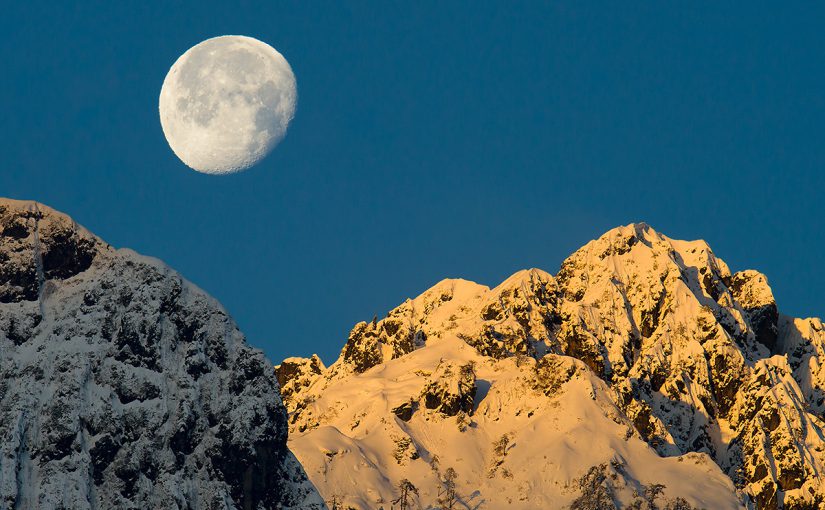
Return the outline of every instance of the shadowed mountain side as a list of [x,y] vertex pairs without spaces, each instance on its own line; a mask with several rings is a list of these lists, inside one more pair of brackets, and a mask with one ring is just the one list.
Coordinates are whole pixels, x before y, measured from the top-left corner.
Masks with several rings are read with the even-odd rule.
[[159,261],[123,249],[117,251],[64,215],[34,202],[0,200],[0,507],[26,509],[140,508],[317,509],[326,508],[287,446],[287,418],[270,365],[261,352],[251,348],[221,305]]

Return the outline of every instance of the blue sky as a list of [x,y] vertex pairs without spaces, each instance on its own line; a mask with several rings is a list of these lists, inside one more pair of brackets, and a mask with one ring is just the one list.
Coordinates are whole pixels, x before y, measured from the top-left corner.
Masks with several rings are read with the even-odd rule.
[[[554,5],[494,3],[237,3],[201,1],[193,4],[120,2],[42,7],[23,2],[6,5],[0,22],[0,102],[0,196],[41,201],[67,213],[112,244],[161,258],[224,303],[253,343],[275,360],[318,352],[327,363],[335,359],[353,323],[379,315],[445,277],[462,277],[493,286],[521,267],[539,267],[555,273],[561,261],[579,246],[615,226],[641,220],[673,238],[704,238],[733,269],[757,268],[767,274],[783,312],[801,316],[825,314],[823,167],[825,163],[825,9],[767,5],[748,10],[705,3]],[[224,34],[250,35],[271,44],[289,60],[298,80],[299,110],[284,141],[261,165],[239,175],[216,177],[189,171],[170,151],[160,127],[156,102],[166,71],[180,54],[203,39]]]

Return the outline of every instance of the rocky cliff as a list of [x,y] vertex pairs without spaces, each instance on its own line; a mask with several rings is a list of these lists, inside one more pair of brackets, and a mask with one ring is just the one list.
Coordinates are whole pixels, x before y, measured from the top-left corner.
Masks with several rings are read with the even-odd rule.
[[0,508],[45,509],[113,508],[254,509],[323,508],[323,502],[287,447],[287,416],[279,397],[275,375],[262,353],[248,346],[239,330],[218,303],[157,260],[113,248],[78,225],[68,217],[36,203],[0,200]]

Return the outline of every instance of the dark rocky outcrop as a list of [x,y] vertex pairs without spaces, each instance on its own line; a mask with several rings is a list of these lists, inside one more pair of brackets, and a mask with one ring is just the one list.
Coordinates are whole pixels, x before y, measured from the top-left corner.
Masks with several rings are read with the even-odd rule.
[[323,504],[287,447],[287,416],[279,398],[276,376],[260,351],[252,349],[219,304],[158,261],[124,250],[115,250],[58,212],[38,204],[4,200],[0,202],[0,399],[0,508],[195,508],[256,509],[323,508]]
[[461,412],[472,414],[477,388],[473,364],[457,365],[450,362],[442,362],[438,366],[420,395],[424,405],[428,409],[434,410],[446,416],[456,416]]

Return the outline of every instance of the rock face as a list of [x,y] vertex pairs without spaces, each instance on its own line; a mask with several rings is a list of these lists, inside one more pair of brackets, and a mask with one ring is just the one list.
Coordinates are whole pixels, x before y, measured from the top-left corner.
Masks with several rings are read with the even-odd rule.
[[0,507],[51,509],[113,508],[245,509],[324,508],[322,500],[287,447],[287,415],[279,398],[275,375],[262,353],[247,346],[243,336],[218,303],[158,261],[127,250],[115,250],[64,215],[35,203],[1,200],[0,205]]
[[280,392],[283,398],[288,399],[295,393],[300,391],[311,383],[313,378],[321,374],[326,367],[317,355],[315,355],[308,359],[302,358],[289,358],[285,360],[279,365],[275,367],[276,376],[280,387]]
[[734,274],[730,283],[730,290],[735,300],[741,305],[747,316],[757,340],[771,350],[775,350],[778,333],[778,310],[766,277],[755,271],[749,270]]
[[[353,495],[346,503],[360,509],[382,506],[394,493],[386,481],[407,478],[424,487],[421,504],[429,504],[444,486],[441,471],[421,464],[448,460],[464,482],[468,505],[484,501],[519,508],[576,508],[576,479],[583,488],[596,479],[617,505],[638,505],[631,494],[661,482],[667,486],[661,497],[679,498],[696,507],[778,509],[825,508],[825,422],[825,330],[818,319],[793,319],[781,315],[765,276],[755,271],[731,272],[704,241],[674,241],[641,223],[615,229],[586,245],[564,261],[556,277],[536,269],[517,273],[494,289],[461,280],[446,280],[390,312],[384,320],[356,325],[338,361],[307,380],[284,400],[291,414],[292,446],[325,497]],[[594,452],[559,435],[566,423],[552,424],[560,416],[577,423],[599,423],[603,418],[619,428],[595,427],[588,440],[603,447]],[[381,475],[350,489],[340,474],[354,465],[369,465]],[[700,476],[723,485],[717,475],[728,481],[730,499],[711,501],[695,480]],[[398,440],[417,457],[402,456],[404,465],[382,464],[374,459]],[[493,476],[468,466],[469,450],[488,451],[492,439],[506,446],[475,460],[495,468]],[[472,362],[473,391],[456,391],[455,368]],[[680,459],[685,471],[679,473],[635,451],[638,441],[659,460]],[[321,466],[311,453],[314,447],[331,452]],[[584,464],[574,462],[559,444],[585,458]],[[494,483],[496,472],[508,479],[509,489]],[[695,484],[680,491],[678,479],[693,479]],[[661,466],[645,477],[643,464]],[[573,395],[596,403],[593,408],[579,403]],[[686,468],[686,464],[703,466],[703,473]],[[447,443],[463,445],[458,452]]]
[[421,398],[426,409],[432,409],[446,416],[455,416],[461,413],[471,413],[474,407],[474,400],[477,389],[473,362],[460,365],[446,361],[438,364],[435,370],[422,391]]

